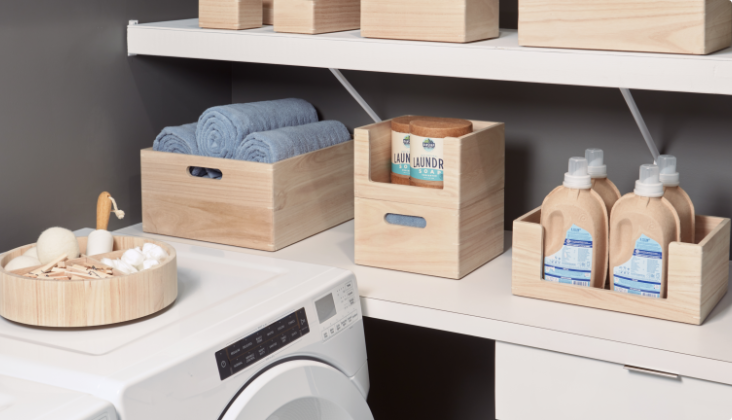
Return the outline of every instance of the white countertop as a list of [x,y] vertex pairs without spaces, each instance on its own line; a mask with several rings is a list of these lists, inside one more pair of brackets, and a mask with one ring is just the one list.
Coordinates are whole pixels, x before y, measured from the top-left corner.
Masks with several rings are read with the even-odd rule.
[[158,240],[193,243],[218,249],[339,267],[353,271],[358,280],[364,315],[375,318],[503,341],[613,362],[649,368],[723,383],[732,384],[732,293],[725,296],[702,326],[697,326],[565,304],[513,296],[511,292],[511,250],[508,243],[506,252],[461,280],[454,280],[356,265],[354,261],[353,220],[273,253],[143,233],[141,224],[118,230],[116,234],[151,237]]
[[[272,26],[243,30],[203,29],[198,26],[198,19],[179,20],[129,25],[127,35],[128,53],[132,54],[245,62],[436,76],[555,84],[721,94],[732,95],[732,48],[707,55],[693,55],[521,47],[518,42],[518,31],[511,29],[501,29],[498,38],[464,44],[362,38],[359,30],[313,35],[275,33]],[[424,57],[436,58],[428,65],[424,65]]]

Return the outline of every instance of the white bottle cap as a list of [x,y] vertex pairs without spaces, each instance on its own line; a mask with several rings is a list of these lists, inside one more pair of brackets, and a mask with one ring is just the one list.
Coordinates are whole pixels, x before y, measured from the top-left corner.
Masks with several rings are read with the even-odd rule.
[[658,166],[651,164],[644,164],[640,166],[639,179],[636,181],[634,193],[639,196],[650,197],[662,197],[664,193],[663,185],[660,181],[659,176],[659,170]]
[[675,156],[671,155],[660,155],[657,160],[660,172],[660,180],[664,186],[675,187],[679,185],[679,174],[677,171],[676,166],[677,160]]
[[587,171],[587,159],[580,157],[573,157],[569,159],[568,172],[565,173],[563,185],[567,188],[578,189],[590,189],[592,186],[591,178]]
[[591,149],[586,149],[585,153],[585,157],[588,163],[588,172],[591,178],[607,178],[607,168],[604,162],[604,154],[602,149],[593,148]]

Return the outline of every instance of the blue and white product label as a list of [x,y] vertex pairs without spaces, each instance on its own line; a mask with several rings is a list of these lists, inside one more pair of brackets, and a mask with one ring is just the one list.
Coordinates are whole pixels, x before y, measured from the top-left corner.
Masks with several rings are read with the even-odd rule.
[[437,138],[423,137],[411,134],[411,177],[417,179],[427,181],[443,181],[444,163],[444,138]]
[[399,175],[410,176],[410,134],[392,131],[392,151],[391,172]]
[[659,243],[648,237],[642,234],[635,244],[633,254],[629,260],[620,266],[616,266],[613,270],[614,284],[614,290],[619,292],[651,297],[660,298],[663,262],[663,250]]
[[590,286],[592,262],[593,250],[593,240],[591,234],[585,230],[573,224],[566,233],[564,242],[562,248],[554,254],[545,258],[544,275],[545,280],[566,284],[582,286]]

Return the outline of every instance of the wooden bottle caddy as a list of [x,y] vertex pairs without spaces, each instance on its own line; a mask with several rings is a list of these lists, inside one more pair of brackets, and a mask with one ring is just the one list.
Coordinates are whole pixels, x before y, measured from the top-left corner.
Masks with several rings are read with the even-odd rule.
[[407,40],[464,43],[499,37],[499,0],[361,0],[361,33],[363,37]]
[[702,324],[727,291],[729,276],[730,219],[696,215],[695,244],[672,242],[669,247],[669,258],[667,288],[667,298],[658,299],[627,294],[604,289],[566,285],[543,280],[543,229],[540,223],[541,209],[538,208],[513,221],[512,285],[514,295],[567,303],[698,325]]
[[692,54],[708,54],[730,46],[732,42],[732,4],[727,0],[684,0],[669,2],[662,2],[650,0],[636,0],[629,2],[622,0],[520,0],[519,5],[519,44],[525,46],[667,53]]
[[361,20],[360,0],[275,0],[273,10],[273,22],[275,32],[310,34],[317,34],[350,30],[359,29]]
[[[8,272],[2,269],[10,260],[21,255],[36,244],[27,245],[0,255],[0,315],[9,320],[30,325],[48,327],[86,327],[113,324],[137,319],[163,310],[174,302],[178,294],[176,252],[174,248],[162,242],[142,238],[115,236],[113,253],[80,258],[66,261],[67,266],[75,264],[91,264],[97,267],[109,268],[99,261],[103,258],[119,259],[125,250],[149,243],[153,243],[161,247],[168,253],[168,257],[156,267],[128,275],[113,269],[113,276],[107,278],[76,280],[35,279],[22,276],[38,268],[34,267]],[[79,237],[78,242],[82,254],[86,253],[87,237]]]
[[[355,129],[355,259],[358,264],[457,279],[458,280],[503,252],[505,156],[504,135],[504,123],[473,121],[474,132],[458,138],[446,138],[444,150],[445,172],[443,189],[432,189],[390,183],[391,165],[391,120]],[[423,229],[387,223],[385,217],[388,213],[425,218],[426,225]]]
[[[143,231],[147,232],[268,251],[275,251],[354,218],[353,154],[354,141],[343,143],[271,164],[161,152],[145,149],[141,153]],[[222,172],[222,179],[198,178],[189,174],[189,167],[217,168]]]

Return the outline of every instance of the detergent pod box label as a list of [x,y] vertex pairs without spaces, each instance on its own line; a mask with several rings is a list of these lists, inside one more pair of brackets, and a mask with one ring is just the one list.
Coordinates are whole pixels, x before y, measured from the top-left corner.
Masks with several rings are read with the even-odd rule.
[[613,282],[614,290],[620,292],[649,297],[660,298],[662,275],[663,251],[660,244],[647,236],[642,234],[636,242],[632,255],[628,261],[621,265],[617,266],[613,269]]
[[433,181],[442,182],[444,170],[444,138],[439,138],[423,137],[411,134],[411,170],[410,174],[412,178],[427,181]]
[[585,230],[573,224],[567,231],[565,237],[562,248],[553,255],[545,257],[544,262],[544,280],[567,284],[582,286],[590,286],[593,251],[593,242],[592,235]]
[[391,172],[399,175],[410,176],[410,143],[411,137],[409,133],[400,133],[392,130],[392,135]]

